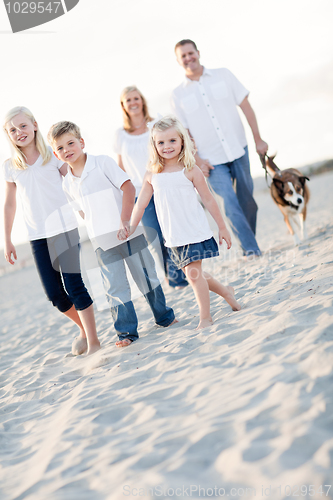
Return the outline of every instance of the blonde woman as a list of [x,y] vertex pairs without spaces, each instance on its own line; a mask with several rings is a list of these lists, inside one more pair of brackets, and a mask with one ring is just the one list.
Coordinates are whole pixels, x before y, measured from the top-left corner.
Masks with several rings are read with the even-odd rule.
[[[118,164],[129,176],[136,189],[136,197],[138,196],[141,189],[149,158],[148,152],[149,134],[149,130],[148,125],[151,126],[153,122],[153,118],[149,114],[147,103],[145,98],[136,86],[129,86],[122,91],[120,99],[123,119],[123,127],[117,130],[114,141],[114,150],[118,157]],[[182,271],[177,269],[168,257],[168,253],[165,246],[160,226],[157,217],[154,201],[154,197],[152,197],[142,217],[142,222],[145,228],[151,228],[157,232],[161,247],[163,259],[162,265],[165,271],[170,286],[177,288],[181,288],[189,285]]]
[[72,353],[77,355],[87,351],[90,355],[101,347],[97,335],[92,300],[81,278],[79,255],[79,238],[76,218],[68,204],[63,190],[61,177],[67,170],[67,165],[57,159],[44,141],[33,114],[26,107],[16,107],[9,111],[4,121],[4,131],[9,139],[12,153],[11,158],[4,163],[3,170],[6,186],[4,211],[5,231],[5,258],[13,266],[17,257],[16,250],[11,240],[11,233],[16,211],[16,192],[19,193],[23,207],[26,225],[33,255],[39,275],[47,297],[57,309],[74,322],[80,328],[80,334],[72,343]]
[[157,214],[158,218],[169,254],[177,268],[182,269],[193,289],[198,303],[200,314],[200,319],[197,329],[206,328],[213,324],[210,309],[209,291],[214,292],[224,298],[233,310],[240,310],[240,306],[234,296],[234,289],[230,286],[224,286],[209,274],[202,271],[201,263],[203,259],[210,258],[218,255],[219,251],[203,209],[197,198],[197,190],[203,203],[218,225],[220,246],[225,239],[228,250],[231,246],[231,239],[218,206],[207,185],[203,173],[195,164],[193,143],[181,123],[175,117],[167,117],[156,122],[152,128],[150,138],[150,171],[146,173],[143,186],[133,212],[130,224],[130,235],[134,232],[154,192]]

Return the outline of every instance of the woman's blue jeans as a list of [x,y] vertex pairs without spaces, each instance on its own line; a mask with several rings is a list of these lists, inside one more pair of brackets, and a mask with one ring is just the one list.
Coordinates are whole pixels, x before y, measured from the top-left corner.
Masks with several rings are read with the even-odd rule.
[[175,318],[173,310],[166,306],[165,297],[156,272],[154,259],[148,249],[148,244],[144,236],[141,235],[117,246],[104,251],[100,248],[95,249],[102,276],[104,288],[114,322],[114,326],[120,340],[129,339],[133,341],[138,340],[138,320],[131,297],[131,289],[126,274],[125,261],[136,284],[151,308],[156,324],[165,327],[169,326]]

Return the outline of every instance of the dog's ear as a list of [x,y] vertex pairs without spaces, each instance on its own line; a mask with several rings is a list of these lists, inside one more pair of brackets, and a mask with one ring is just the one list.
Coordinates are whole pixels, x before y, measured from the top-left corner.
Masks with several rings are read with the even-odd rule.
[[284,188],[284,182],[281,180],[275,177],[274,179],[273,177],[273,182],[277,189],[282,192]]
[[310,181],[308,180],[311,180],[307,177],[305,176],[301,176],[300,175],[299,180],[303,187],[304,187],[306,180]]

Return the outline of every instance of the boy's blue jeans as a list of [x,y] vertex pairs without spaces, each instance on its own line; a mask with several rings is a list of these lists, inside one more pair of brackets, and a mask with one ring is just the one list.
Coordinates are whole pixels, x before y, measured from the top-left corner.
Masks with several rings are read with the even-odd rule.
[[208,178],[208,182],[215,193],[223,199],[225,214],[235,236],[238,240],[245,256],[253,254],[260,255],[261,253],[255,237],[256,227],[256,220],[258,207],[253,197],[253,180],[251,176],[249,163],[248,148],[245,146],[245,153],[242,157],[227,163],[215,165]]
[[166,327],[170,325],[175,318],[173,310],[166,306],[165,297],[156,273],[154,260],[147,247],[147,242],[144,236],[142,235],[105,251],[100,248],[95,249],[102,276],[105,291],[108,302],[111,308],[111,312],[114,322],[114,326],[120,340],[129,339],[133,341],[137,340],[139,336],[137,331],[138,323],[137,317],[131,297],[131,292],[130,285],[127,279],[125,267],[126,263],[136,284],[141,292],[145,297],[153,313],[156,323],[160,326]]

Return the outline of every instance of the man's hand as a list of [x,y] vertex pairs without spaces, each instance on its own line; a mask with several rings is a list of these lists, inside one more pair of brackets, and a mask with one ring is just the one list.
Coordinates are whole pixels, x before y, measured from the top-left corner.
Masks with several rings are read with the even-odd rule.
[[226,241],[227,245],[227,249],[230,249],[232,245],[231,237],[229,232],[225,226],[224,228],[220,229],[219,230],[219,244],[222,245],[224,239]]
[[214,169],[214,168],[210,163],[208,160],[204,160],[196,156],[196,162],[197,166],[201,169],[205,177],[209,177],[210,174],[210,170]]
[[257,140],[255,144],[256,144],[256,150],[259,155],[264,155],[267,153],[268,149],[268,144],[260,138],[260,139]]
[[11,256],[12,254],[15,260],[17,260],[17,256],[15,247],[11,242],[7,244],[5,244],[4,253],[6,259],[12,266],[15,263]]

